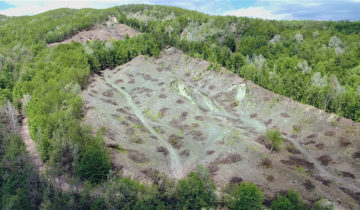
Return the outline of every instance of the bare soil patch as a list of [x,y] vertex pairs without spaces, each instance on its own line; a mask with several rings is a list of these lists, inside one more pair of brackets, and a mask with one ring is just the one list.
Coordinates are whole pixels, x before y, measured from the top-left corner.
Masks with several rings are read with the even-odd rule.
[[350,145],[351,143],[351,141],[350,140],[343,137],[339,137],[338,141],[340,146],[342,147],[346,147]]
[[84,42],[92,40],[96,40],[103,41],[112,39],[116,40],[120,40],[125,39],[126,36],[133,37],[139,34],[140,33],[124,24],[117,24],[111,27],[110,27],[102,25],[97,25],[92,28],[89,30],[84,31],[80,31],[76,34],[69,38],[63,41],[54,43],[48,44],[49,47],[55,46],[59,44],[64,44],[71,43],[72,41],[84,43]]
[[316,142],[312,140],[309,141],[304,143],[304,145],[309,145],[317,143]]
[[301,154],[301,152],[295,148],[291,147],[288,147],[287,149],[290,153],[295,154]]
[[355,179],[355,175],[349,172],[343,171],[341,172],[343,177],[348,177],[354,179]]
[[187,149],[186,149],[182,151],[181,150],[180,155],[184,157],[188,157],[190,155],[190,151]]
[[318,159],[321,163],[322,165],[326,166],[330,165],[328,164],[331,163],[332,159],[329,155],[323,155],[319,157],[318,158]]
[[241,184],[243,181],[244,180],[240,177],[231,177],[230,181],[228,182],[232,185],[237,184]]
[[324,134],[327,136],[335,136],[336,133],[333,131],[328,130],[328,132],[327,130]]
[[286,165],[298,166],[302,166],[303,167],[311,170],[314,169],[314,164],[304,159],[292,156],[291,155],[289,160],[281,160],[282,163]]
[[252,113],[251,115],[250,113],[250,118],[254,118],[257,117],[257,113]]
[[316,180],[321,182],[323,185],[327,186],[331,183],[333,182],[329,179],[319,176],[315,176],[315,178]]
[[360,151],[355,152],[352,156],[353,158],[354,159],[360,159]]
[[20,135],[24,142],[25,146],[26,149],[32,161],[37,168],[38,168],[40,169],[38,170],[43,172],[45,168],[45,166],[39,155],[38,151],[37,151],[35,142],[31,139],[29,131],[29,128],[27,123],[28,119],[26,117],[23,121],[20,132]]
[[149,158],[143,153],[139,151],[133,150],[128,150],[128,157],[134,161],[139,163],[143,163],[149,161]]
[[216,151],[212,150],[208,150],[207,152],[206,150],[206,155],[210,155],[214,153]]
[[310,180],[306,180],[303,184],[303,185],[307,191],[313,191],[315,189],[315,185],[313,185],[313,184]]
[[354,193],[354,192],[346,188],[342,187],[339,188],[343,191],[343,192],[347,194],[354,199],[354,201],[358,203],[359,205],[360,203],[360,192],[358,192]]
[[306,137],[309,139],[312,139],[317,137],[319,135],[315,134],[312,134]]
[[289,118],[291,116],[289,114],[285,113],[281,113],[281,116],[285,118]]
[[262,166],[266,168],[271,168],[272,166],[272,161],[268,158],[264,158],[262,161]]
[[326,147],[325,146],[323,143],[319,143],[315,145],[316,148],[320,150],[322,150]]
[[270,119],[266,121],[265,124],[267,126],[268,126],[272,123],[272,119]]
[[173,134],[170,136],[169,136],[168,140],[171,145],[175,148],[177,149],[181,148],[182,144],[182,141],[183,137]]

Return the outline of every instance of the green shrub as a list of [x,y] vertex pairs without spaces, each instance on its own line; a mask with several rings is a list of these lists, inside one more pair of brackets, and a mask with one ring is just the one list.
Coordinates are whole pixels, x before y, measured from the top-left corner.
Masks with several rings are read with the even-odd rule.
[[322,199],[318,200],[317,202],[315,202],[314,206],[314,210],[332,210],[334,209],[334,205],[329,201],[326,199]]
[[0,209],[36,209],[39,203],[40,198],[39,179],[33,165],[32,165],[25,149],[25,146],[21,138],[13,132],[12,126],[9,125],[10,119],[6,109],[0,107]]
[[104,194],[104,198],[106,205],[107,209],[133,209],[133,208],[138,201],[142,196],[142,195],[145,191],[145,188],[139,182],[131,180],[132,179],[127,178],[123,178],[123,179],[114,180],[109,182],[107,186]]
[[296,192],[292,190],[291,190],[285,195],[278,195],[276,199],[272,202],[271,206],[271,210],[302,210],[306,209],[306,207],[299,194]]
[[212,183],[208,188],[205,183],[204,183],[199,175],[193,172],[191,172],[188,177],[185,178],[178,181],[175,192],[174,198],[176,201],[176,209],[197,209],[214,207],[216,199],[214,192],[216,186]]
[[95,200],[91,205],[90,210],[101,210],[106,209],[106,204],[104,198],[99,198]]
[[81,153],[80,157],[76,165],[77,174],[83,179],[88,180],[93,183],[98,183],[106,178],[108,172],[111,168],[110,158],[108,153],[105,147],[102,142],[102,139],[95,138],[85,146]]
[[271,141],[272,147],[271,146],[271,151],[276,150],[278,150],[280,145],[283,141],[284,140],[281,136],[281,133],[277,130],[267,130],[266,133],[266,138]]
[[225,202],[229,209],[244,210],[253,210],[264,209],[263,205],[262,205],[264,198],[264,196],[262,192],[257,188],[255,184],[243,182],[240,185],[236,184],[235,186],[231,186],[231,189],[229,195],[225,197]]

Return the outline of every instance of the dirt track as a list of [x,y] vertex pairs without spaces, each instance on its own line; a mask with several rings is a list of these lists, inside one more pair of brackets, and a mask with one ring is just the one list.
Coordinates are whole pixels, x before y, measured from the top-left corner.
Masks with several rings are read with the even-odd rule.
[[[43,161],[42,161],[38,152],[36,148],[36,143],[31,139],[27,122],[28,120],[29,119],[25,118],[22,123],[20,133],[20,135],[24,142],[27,151],[33,163],[40,173],[46,173],[46,166]],[[69,184],[64,176],[59,176],[61,177],[53,177],[51,180],[49,177],[49,181],[53,182],[54,186],[59,188],[65,191],[70,191],[72,188],[70,184]],[[79,186],[77,189],[80,190]]]
[[38,151],[37,151],[35,142],[31,139],[29,131],[29,128],[27,123],[28,119],[26,117],[23,121],[20,132],[20,135],[22,138],[26,147],[26,149],[31,159],[34,164],[39,170],[41,172],[42,172],[46,169],[45,168],[44,164],[39,155]]

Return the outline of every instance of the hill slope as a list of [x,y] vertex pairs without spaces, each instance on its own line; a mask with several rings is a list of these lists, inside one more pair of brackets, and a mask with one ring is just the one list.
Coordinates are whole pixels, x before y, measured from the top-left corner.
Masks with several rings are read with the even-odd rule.
[[[88,183],[106,185],[92,191],[105,191],[95,195],[60,193],[43,181],[46,191],[35,179],[36,192],[45,192],[44,196],[33,196],[30,185],[20,185],[21,176],[17,176],[9,159],[27,157],[19,138],[13,142],[0,140],[1,158],[1,208],[34,202],[33,207],[40,206],[40,197],[45,197],[41,205],[47,208],[90,208],[90,204],[114,209],[138,205],[154,208],[160,206],[174,209],[227,206],[239,195],[234,194],[240,186],[222,189],[221,193],[229,200],[215,199],[212,177],[220,187],[229,182],[253,181],[266,191],[267,199],[273,200],[274,193],[296,188],[311,204],[323,195],[346,208],[357,208],[359,173],[359,124],[294,101],[302,102],[356,121],[360,121],[360,71],[359,22],[303,21],[274,21],[245,18],[213,16],[173,7],[142,5],[129,5],[102,10],[88,9],[60,9],[33,16],[0,18],[0,102],[10,100],[20,113],[27,116],[31,138],[36,142],[39,156],[47,167],[48,178],[65,177],[77,184]],[[286,139],[278,152],[271,153],[270,134],[277,139],[281,136]],[[106,24],[109,19],[131,32],[139,32],[137,36],[126,38],[124,33]],[[155,181],[152,185],[144,186],[126,176],[138,177],[146,181],[150,175]],[[116,197],[118,191],[131,194],[131,199],[121,200],[122,196]],[[177,183],[165,176],[155,176],[157,171],[181,180]],[[87,41],[92,32],[105,34],[91,41]],[[6,119],[1,124],[15,123],[15,114]],[[205,165],[211,171],[197,168],[197,164]],[[123,176],[116,176],[114,169],[123,172]],[[256,186],[244,184],[245,190],[252,187],[256,191]],[[20,168],[29,163],[20,161]],[[119,67],[121,71],[105,70]],[[15,181],[4,180],[9,175]],[[88,124],[94,125],[96,131],[91,129]],[[65,43],[72,39],[79,42]],[[260,196],[258,206],[264,200]],[[195,172],[185,176],[196,167]],[[21,174],[32,174],[21,170]],[[270,206],[269,200],[263,203]]]
[[[87,122],[97,128],[105,127],[106,132],[105,137],[108,146],[112,148],[112,163],[127,176],[138,178],[146,176],[150,179],[152,171],[159,171],[175,178],[183,178],[199,164],[208,166],[217,184],[221,186],[235,179],[253,182],[268,192],[270,197],[275,196],[277,192],[288,189],[298,189],[303,197],[310,200],[320,194],[332,200],[340,199],[345,204],[349,198],[357,200],[360,191],[359,172],[360,165],[355,155],[360,152],[360,124],[335,116],[272,93],[231,73],[226,73],[223,69],[218,72],[212,70],[208,62],[187,57],[175,48],[168,48],[157,58],[137,57],[128,63],[111,70],[102,71],[102,76],[94,76],[87,90],[83,92]],[[271,142],[265,137],[266,130],[279,129],[286,140],[279,152],[270,153]],[[326,180],[332,180],[338,187],[328,185]],[[347,189],[355,193],[347,195]]]

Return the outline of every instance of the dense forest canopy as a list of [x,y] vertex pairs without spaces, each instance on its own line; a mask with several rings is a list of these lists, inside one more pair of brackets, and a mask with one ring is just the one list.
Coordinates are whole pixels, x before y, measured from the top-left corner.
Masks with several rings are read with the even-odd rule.
[[268,89],[294,99],[343,116],[359,122],[359,93],[360,89],[359,74],[359,29],[360,22],[340,21],[284,21],[266,20],[225,16],[210,16],[194,11],[190,11],[172,7],[136,5],[129,5],[104,10],[86,9],[77,10],[67,9],[60,9],[28,17],[7,17],[1,19],[0,34],[1,51],[0,61],[1,67],[0,85],[2,98],[16,99],[11,92],[23,66],[31,61],[37,53],[47,46],[45,44],[63,40],[79,31],[103,22],[111,15],[115,15],[119,21],[143,32],[166,35],[169,40],[158,40],[159,44],[169,44],[179,48],[193,56],[201,57],[224,66],[244,77]]
[[[134,205],[143,210],[149,205],[153,210],[155,205],[164,207],[166,202],[174,202],[171,208],[178,209],[191,208],[192,204],[208,207],[214,207],[214,184],[202,173],[193,173],[178,183],[173,192],[167,192],[166,184],[175,185],[174,183],[163,183],[148,189],[130,180],[116,180],[108,177],[108,172],[111,167],[109,157],[100,134],[94,137],[90,128],[82,123],[83,112],[80,91],[87,86],[90,74],[123,64],[140,54],[152,56],[157,55],[167,46],[175,46],[191,56],[211,61],[214,69],[223,66],[242,77],[274,92],[360,122],[360,22],[338,21],[278,21],[226,16],[213,16],[173,7],[141,5],[128,5],[103,10],[89,9],[59,9],[32,16],[16,17],[0,16],[0,102],[9,100],[29,118],[31,135],[38,144],[42,159],[53,168],[53,175],[71,174],[80,179],[96,184],[108,179],[104,198],[99,198],[93,202],[94,209],[100,209],[105,206],[109,208],[129,208]],[[47,47],[48,43],[61,41],[82,30],[88,29],[107,20],[110,15],[114,15],[121,22],[142,32],[142,34],[130,39],[103,42],[93,41],[82,44],[76,43]],[[232,209],[245,208],[240,200],[233,199],[239,194],[249,193],[255,196],[253,209],[262,208],[263,195],[254,186],[246,184],[229,189],[227,194],[234,195],[223,200]],[[25,152],[16,134],[1,136],[1,157],[4,163],[11,156],[17,157]],[[9,191],[1,193],[2,205],[5,209],[4,201],[13,195],[19,196],[11,199],[26,199],[30,197],[38,201],[34,204],[22,203],[29,208],[35,208],[40,198],[28,195],[32,192],[16,192],[10,186]],[[38,183],[38,178],[30,177],[33,172],[26,161],[22,161],[26,168],[11,173],[17,173],[22,176],[30,171],[20,186],[19,190],[31,186],[33,178]],[[127,204],[113,197],[113,190],[127,188]],[[45,197],[56,194],[52,188],[46,185],[42,188]],[[1,174],[10,172],[5,163],[1,167]],[[53,204],[48,201],[42,204],[49,208]],[[190,191],[189,186],[196,186],[195,191]],[[190,196],[194,200],[191,204],[186,196]],[[0,180],[1,187],[8,184]],[[10,150],[17,153],[7,155]],[[195,199],[190,193],[196,194]]]

